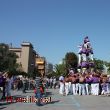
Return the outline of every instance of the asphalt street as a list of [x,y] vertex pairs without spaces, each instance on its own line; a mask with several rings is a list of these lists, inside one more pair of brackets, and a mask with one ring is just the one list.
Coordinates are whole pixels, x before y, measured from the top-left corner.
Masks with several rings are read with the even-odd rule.
[[[61,95],[58,93],[58,89],[49,89],[47,92],[47,97],[51,97],[51,102],[43,105],[43,106],[38,107],[35,103],[31,102],[33,103],[14,102],[13,103],[5,101],[1,101],[0,104],[0,110],[110,110],[110,97],[108,96],[91,96],[93,95],[87,96],[75,96],[71,95],[65,96]],[[32,91],[28,91],[26,92],[28,93],[24,94],[20,91],[12,91],[13,98],[14,97],[27,97],[34,96],[34,92]]]

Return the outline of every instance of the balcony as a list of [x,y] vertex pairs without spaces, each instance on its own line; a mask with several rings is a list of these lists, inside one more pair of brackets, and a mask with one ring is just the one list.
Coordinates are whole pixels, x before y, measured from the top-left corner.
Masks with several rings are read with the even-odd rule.
[[38,69],[45,69],[45,66],[44,65],[40,65],[39,64]]

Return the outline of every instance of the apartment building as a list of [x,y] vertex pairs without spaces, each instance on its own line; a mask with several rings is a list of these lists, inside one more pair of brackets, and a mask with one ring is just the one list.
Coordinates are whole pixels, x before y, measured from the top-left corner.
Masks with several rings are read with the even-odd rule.
[[9,50],[13,51],[14,52],[18,55],[17,62],[18,63],[21,65],[22,69],[22,71],[26,72],[27,73],[32,73],[33,72],[35,68],[35,65],[36,61],[35,63],[36,59],[36,52],[33,47],[33,45],[29,42],[24,42],[21,44],[21,48],[10,48]]
[[38,71],[42,76],[44,76],[46,71],[46,61],[45,57],[43,57],[37,56],[36,59],[36,63]]

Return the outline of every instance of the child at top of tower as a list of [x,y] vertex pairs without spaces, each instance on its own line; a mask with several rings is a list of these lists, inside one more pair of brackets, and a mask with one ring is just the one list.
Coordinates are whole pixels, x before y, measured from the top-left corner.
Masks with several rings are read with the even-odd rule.
[[84,47],[86,47],[86,49],[91,49],[91,46],[90,41],[87,35],[84,39]]
[[89,39],[87,35],[84,39],[84,44],[83,44],[86,49],[92,50],[91,44]]
[[89,54],[91,58],[90,58],[93,62],[93,50],[91,46],[90,40],[89,39],[87,35],[84,39],[84,44],[83,45],[86,49],[86,55],[89,56]]
[[87,35],[84,39],[84,43],[90,42],[88,37]]

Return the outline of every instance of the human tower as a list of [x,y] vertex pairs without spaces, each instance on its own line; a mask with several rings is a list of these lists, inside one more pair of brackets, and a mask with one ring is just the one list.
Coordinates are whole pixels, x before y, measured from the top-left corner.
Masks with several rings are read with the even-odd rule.
[[87,71],[91,71],[89,72],[93,71],[94,66],[94,62],[93,59],[94,61],[93,56],[93,50],[89,39],[87,35],[84,39],[83,44],[82,44],[78,46],[79,47],[78,56],[78,72],[85,73]]

